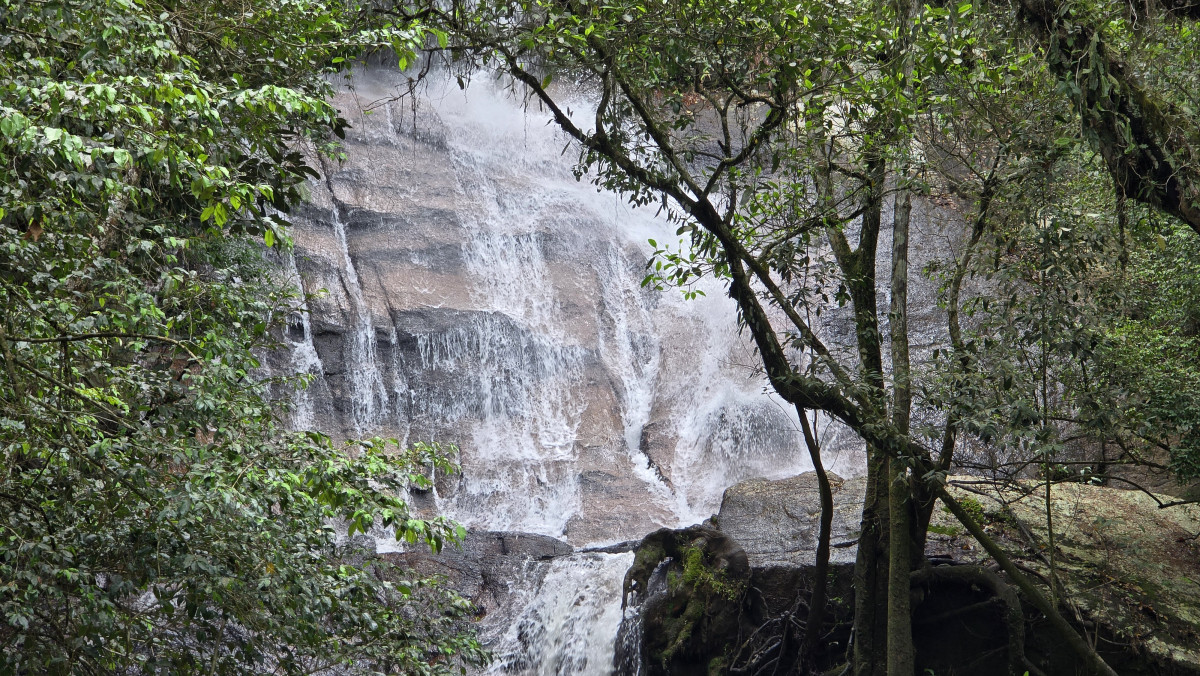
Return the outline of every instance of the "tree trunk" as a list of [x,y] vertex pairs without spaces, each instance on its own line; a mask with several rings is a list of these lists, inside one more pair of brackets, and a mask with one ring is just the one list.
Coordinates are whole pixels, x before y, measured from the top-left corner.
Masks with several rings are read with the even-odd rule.
[[868,447],[868,463],[867,482],[854,575],[855,606],[853,636],[853,676],[886,676],[887,637],[888,537],[888,458],[884,452]]
[[[885,676],[887,663],[888,549],[890,514],[889,483],[890,470],[887,450],[867,444],[868,464],[867,483],[854,578],[855,594],[854,642],[853,659],[855,676]],[[877,306],[876,277],[876,253],[882,213],[882,192],[885,179],[886,164],[882,156],[869,151],[867,165],[871,182],[866,191],[867,207],[863,214],[858,248],[851,253],[842,233],[830,234],[853,303],[858,351],[869,390],[868,400],[874,403],[877,414],[885,414],[887,407],[884,397],[882,358]]]
[[[888,571],[887,676],[912,676],[915,668],[911,626],[910,583],[914,552],[911,547],[913,517],[907,465],[900,452],[889,460],[889,550]],[[909,350],[907,327],[908,247],[911,198],[907,189],[902,188],[896,200],[893,224],[891,303],[889,314],[893,384],[893,423],[898,433],[907,436],[909,432],[911,403]]]

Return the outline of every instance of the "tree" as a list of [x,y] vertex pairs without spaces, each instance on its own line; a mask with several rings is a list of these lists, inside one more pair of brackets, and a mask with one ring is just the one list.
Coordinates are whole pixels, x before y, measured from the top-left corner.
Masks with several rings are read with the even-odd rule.
[[401,498],[407,487],[428,485],[422,468],[451,469],[447,449],[423,445],[397,450],[380,438],[339,448],[319,433],[286,431],[278,419],[282,404],[269,399],[264,381],[258,359],[297,298],[273,273],[269,249],[287,245],[286,212],[310,174],[303,152],[329,152],[346,125],[327,102],[332,75],[372,49],[390,49],[404,60],[428,33],[419,25],[392,21],[355,2],[308,0],[290,3],[127,0],[5,1],[0,16],[0,364],[0,539],[0,671],[7,673],[311,673],[351,667],[377,673],[448,673],[485,657],[466,626],[470,604],[432,580],[413,577],[362,551],[351,536],[374,527],[438,549],[464,535],[451,521],[415,519]]
[[[580,2],[573,0],[485,0],[396,10],[400,16],[424,18],[448,30],[450,61],[463,77],[481,68],[505,73],[519,93],[543,108],[580,147],[579,173],[641,205],[660,204],[688,241],[679,248],[660,242],[647,283],[692,291],[691,281],[710,274],[725,280],[774,390],[801,411],[825,411],[858,432],[868,449],[868,487],[858,551],[853,665],[855,674],[913,674],[908,580],[923,565],[924,533],[936,498],[946,503],[1093,672],[1114,673],[942,486],[959,448],[1014,448],[1040,462],[1048,481],[1063,444],[1051,399],[1070,396],[1073,411],[1087,409],[1075,396],[1130,398],[1085,375],[1067,382],[1079,363],[1103,352],[1109,325],[1075,326],[1108,290],[1088,281],[1088,258],[1115,260],[1123,240],[1125,198],[1191,223],[1195,202],[1195,62],[1184,56],[1156,69],[1123,63],[1117,45],[1142,65],[1178,46],[1185,55],[1195,49],[1192,9],[1169,10],[1164,21],[1114,22],[1123,9],[1096,3],[998,5],[889,3],[677,2]],[[913,198],[940,194],[964,210],[962,242],[944,269],[947,334],[931,369],[913,370],[907,317],[908,229]],[[814,319],[831,296],[852,311],[855,339],[852,352],[824,343]],[[594,89],[595,110],[570,110],[553,85],[554,77],[575,79]],[[990,365],[1035,362],[1021,388],[992,382]],[[888,202],[892,205],[889,280],[880,280],[878,264]],[[1001,270],[1004,283],[964,299],[965,280]],[[984,318],[1012,329],[998,340],[987,338]],[[1115,426],[1092,417],[1094,436],[1119,434]],[[886,319],[880,317],[880,287],[890,298]],[[1008,656],[1019,672],[1023,655]],[[1002,431],[987,416],[1007,420]]]

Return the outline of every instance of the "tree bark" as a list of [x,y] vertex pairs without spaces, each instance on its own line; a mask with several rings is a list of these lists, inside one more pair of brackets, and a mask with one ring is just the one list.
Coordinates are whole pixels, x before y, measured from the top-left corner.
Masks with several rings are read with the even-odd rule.
[[[867,484],[854,577],[855,603],[853,663],[855,676],[882,676],[887,673],[887,634],[888,554],[890,525],[889,452],[868,442]],[[887,406],[884,397],[882,360],[876,289],[876,253],[882,217],[882,194],[886,173],[886,164],[879,149],[869,149],[867,164],[871,184],[867,187],[858,247],[851,252],[843,233],[830,230],[830,239],[852,299],[859,356],[868,390],[867,397],[876,415],[886,415]]]

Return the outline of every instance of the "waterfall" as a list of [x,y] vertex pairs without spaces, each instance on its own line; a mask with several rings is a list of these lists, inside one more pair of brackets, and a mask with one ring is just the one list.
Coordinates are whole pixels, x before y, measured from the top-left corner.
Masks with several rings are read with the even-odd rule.
[[511,621],[493,636],[485,638],[498,648],[488,674],[520,673],[541,676],[602,676],[613,671],[613,643],[622,619],[620,600],[623,575],[633,561],[633,554],[579,553],[554,560],[537,588],[522,589],[514,594],[513,605],[519,609]]
[[[383,434],[458,444],[462,475],[437,478],[434,508],[475,529],[520,531],[562,538],[577,548],[636,539],[659,527],[696,523],[716,512],[723,489],[746,477],[788,477],[810,468],[792,409],[769,392],[751,345],[737,330],[734,304],[713,279],[700,282],[704,297],[689,301],[676,291],[657,292],[640,286],[652,248],[646,240],[676,243],[675,227],[649,209],[632,209],[623,198],[574,179],[575,151],[538,110],[513,99],[503,88],[477,82],[461,92],[452,82],[434,81],[419,98],[416,111],[386,100],[399,84],[395,73],[368,70],[335,102],[352,124],[343,165],[327,166],[326,184],[296,219],[296,274],[308,291],[324,290],[289,334],[293,369],[317,373],[319,382],[294,404],[294,425],[322,425],[334,436]],[[482,622],[482,635],[497,657],[492,674],[611,674],[623,576],[632,554],[578,553],[531,563],[526,577],[511,581],[508,599]],[[589,102],[584,97],[570,103],[580,120],[588,119]]]

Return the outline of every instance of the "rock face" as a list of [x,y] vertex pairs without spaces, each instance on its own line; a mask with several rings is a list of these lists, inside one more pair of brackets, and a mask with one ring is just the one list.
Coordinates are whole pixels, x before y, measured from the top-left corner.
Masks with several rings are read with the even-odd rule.
[[[283,267],[309,295],[307,311],[294,314],[285,337],[291,350],[274,358],[274,371],[311,373],[311,387],[295,396],[294,424],[340,437],[383,435],[405,440],[453,442],[461,449],[462,474],[438,480],[435,507],[475,529],[539,532],[578,546],[638,538],[657,528],[700,520],[713,513],[727,484],[758,474],[777,478],[797,473],[807,466],[791,410],[767,395],[748,340],[738,334],[734,309],[718,283],[704,286],[708,296],[687,303],[678,294],[641,288],[652,239],[674,243],[676,227],[574,178],[560,138],[538,116],[483,85],[439,91],[436,82],[415,102],[388,102],[400,83],[395,73],[376,69],[361,74],[333,103],[351,123],[343,162],[324,161],[307,204],[292,215],[296,254]],[[847,437],[842,458],[847,469],[858,465],[858,442]]]
[[[576,547],[640,538],[656,528],[692,523],[715,513],[727,485],[753,476],[781,479],[808,468],[792,410],[769,395],[751,344],[738,333],[733,305],[718,282],[703,282],[705,297],[686,303],[674,292],[653,292],[640,286],[649,256],[658,245],[676,248],[676,226],[573,177],[565,140],[543,125],[545,116],[478,83],[464,91],[431,78],[417,100],[394,100],[406,82],[388,70],[363,71],[333,102],[351,123],[343,162],[324,161],[307,204],[292,215],[296,254],[280,262],[284,272],[308,295],[305,307],[291,316],[284,337],[290,349],[270,358],[272,371],[311,375],[310,388],[294,394],[293,426],[320,430],[336,438],[381,435],[405,441],[444,441],[459,445],[462,474],[437,478],[435,492],[414,498],[415,507],[453,517],[478,531],[531,532],[558,538]],[[914,280],[915,354],[934,343],[941,323],[933,284]],[[843,428],[823,421],[821,441],[834,467],[848,476],[861,470],[862,443]],[[483,574],[468,574],[487,560],[467,557],[441,562],[484,605],[501,603]],[[849,308],[829,308],[818,329],[835,350],[853,344]],[[918,202],[913,219],[914,236],[944,231],[949,212]],[[572,554],[576,573],[608,572],[618,553]],[[944,254],[943,236],[913,250],[914,269]],[[537,581],[569,567],[560,556],[546,565],[532,557],[528,575]],[[554,668],[543,663],[518,670],[568,673],[579,661],[565,658]],[[505,643],[531,644],[529,631]],[[790,573],[780,573],[776,585],[790,584]],[[566,588],[601,582],[573,580]],[[588,670],[605,673],[593,657]]]

